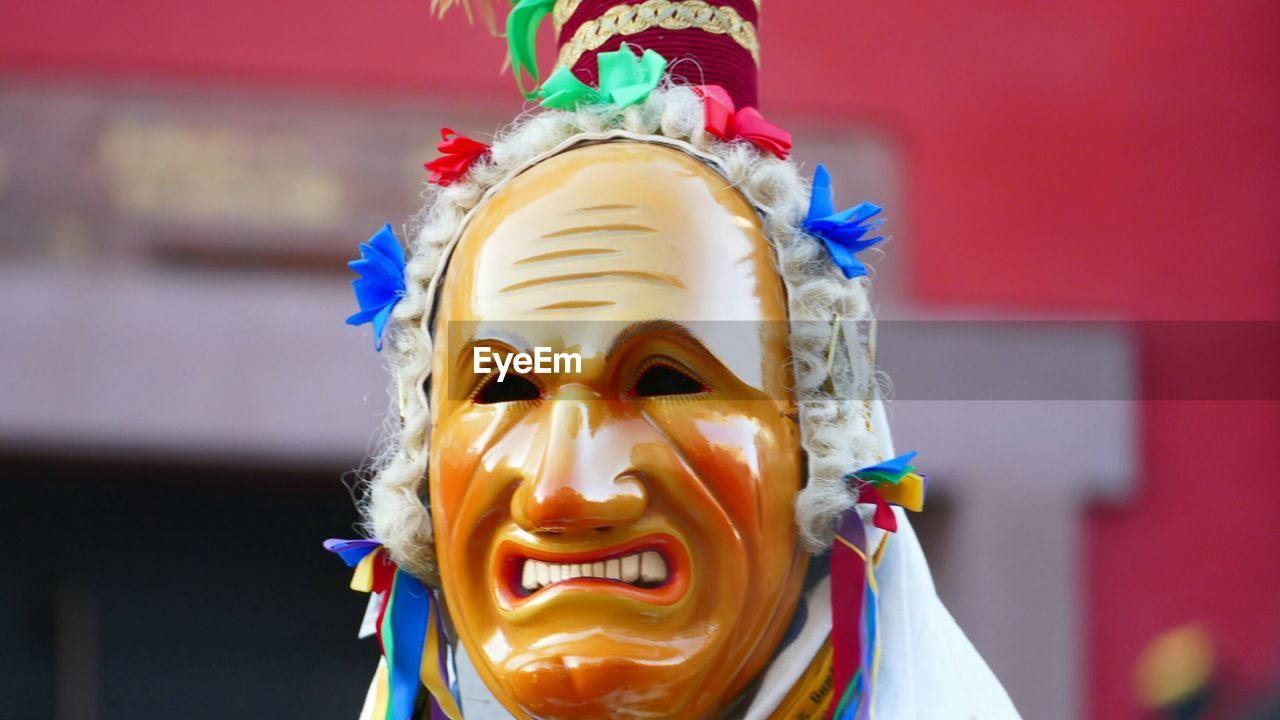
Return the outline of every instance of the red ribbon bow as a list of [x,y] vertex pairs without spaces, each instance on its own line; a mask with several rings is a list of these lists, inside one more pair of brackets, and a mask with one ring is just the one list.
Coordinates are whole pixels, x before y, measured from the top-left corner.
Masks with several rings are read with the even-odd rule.
[[888,532],[893,533],[897,531],[896,517],[890,505],[873,486],[868,485],[862,488],[859,495],[858,502],[874,505],[873,522],[874,526]]
[[706,131],[725,141],[745,140],[785,160],[791,151],[791,133],[765,120],[759,111],[751,106],[736,110],[733,101],[725,89],[717,85],[695,86],[695,90],[704,100]]
[[489,152],[489,146],[461,135],[447,128],[441,129],[442,141],[436,146],[442,156],[423,165],[431,174],[428,182],[442,186],[447,186],[464,177],[474,163]]

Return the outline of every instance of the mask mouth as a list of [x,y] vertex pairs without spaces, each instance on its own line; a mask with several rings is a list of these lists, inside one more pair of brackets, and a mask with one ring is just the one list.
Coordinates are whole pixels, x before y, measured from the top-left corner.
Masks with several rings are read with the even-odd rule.
[[669,604],[682,596],[689,583],[689,565],[683,544],[670,535],[656,534],[601,548],[568,551],[532,546],[508,540],[499,545],[495,560],[499,593],[512,606],[571,591],[593,592],[628,596],[659,604]]

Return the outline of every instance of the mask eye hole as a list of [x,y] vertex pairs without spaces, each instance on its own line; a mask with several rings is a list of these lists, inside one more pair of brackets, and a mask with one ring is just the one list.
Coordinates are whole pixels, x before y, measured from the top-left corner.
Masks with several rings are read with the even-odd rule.
[[491,404],[513,402],[529,400],[538,400],[541,396],[541,389],[534,383],[528,379],[519,375],[508,373],[500,382],[496,374],[484,384],[474,397],[474,402],[478,404]]
[[696,394],[704,392],[708,389],[699,381],[684,372],[664,364],[654,364],[644,371],[636,381],[633,391],[634,395],[640,397],[649,397]]

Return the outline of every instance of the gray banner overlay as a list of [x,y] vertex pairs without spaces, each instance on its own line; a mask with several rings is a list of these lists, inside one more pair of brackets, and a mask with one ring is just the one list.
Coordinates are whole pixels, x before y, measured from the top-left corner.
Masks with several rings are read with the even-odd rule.
[[[472,372],[472,353],[482,344],[492,371],[498,371],[493,355],[519,352],[550,354],[581,353],[587,372],[579,381],[563,373],[517,372],[515,363],[508,365],[507,375],[523,375],[548,388],[566,382],[592,383],[590,357],[617,364],[616,339],[675,334],[677,341],[693,341],[709,362],[718,363],[749,386],[760,387],[762,338],[790,337],[790,332],[803,332],[829,339],[839,329],[834,342],[824,341],[823,357],[833,364],[854,363],[862,375],[874,363],[880,396],[898,400],[1038,401],[1196,400],[1253,401],[1280,400],[1280,321],[975,321],[971,320],[847,322],[800,324],[733,321],[663,321],[643,323],[595,321],[448,322],[444,342],[438,342],[437,350],[449,353],[450,367],[468,369],[449,376],[449,398],[466,398],[480,381]],[[711,385],[698,399],[762,399],[760,394]],[[834,395],[843,400],[862,400],[876,391],[855,387],[834,387]],[[646,345],[635,352],[662,355]]]

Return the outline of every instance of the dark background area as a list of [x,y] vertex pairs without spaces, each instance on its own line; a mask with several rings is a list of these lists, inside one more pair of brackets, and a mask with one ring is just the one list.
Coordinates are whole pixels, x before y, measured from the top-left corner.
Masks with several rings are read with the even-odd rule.
[[5,578],[0,595],[0,716],[24,720],[47,720],[67,710],[56,706],[96,697],[102,719],[171,718],[222,720],[229,718],[356,718],[377,657],[375,642],[354,639],[367,595],[343,589],[350,571],[319,545],[326,536],[352,536],[353,507],[337,469],[296,472],[210,464],[140,463],[119,459],[61,458],[5,456]]

